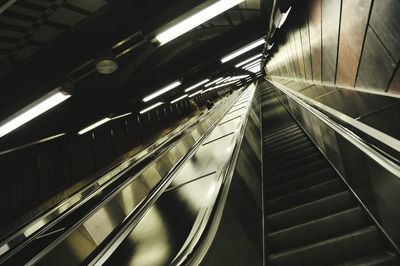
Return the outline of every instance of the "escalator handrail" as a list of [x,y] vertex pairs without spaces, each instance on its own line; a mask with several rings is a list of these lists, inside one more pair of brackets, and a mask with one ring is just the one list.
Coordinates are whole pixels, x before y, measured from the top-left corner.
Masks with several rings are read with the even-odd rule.
[[191,148],[167,174],[163,179],[152,191],[134,213],[132,213],[130,217],[127,217],[117,230],[115,230],[110,240],[87,261],[84,261],[86,265],[103,265],[111,255],[127,237],[158,198],[167,188],[173,180],[175,173],[180,170],[182,165],[190,159],[192,155],[198,148],[212,131],[219,123],[234,104],[238,98],[238,97],[230,103],[228,108],[222,112],[225,113],[211,125],[206,132]]
[[[293,91],[278,83],[268,80],[272,85],[315,116],[350,142],[365,154],[398,178],[400,178],[400,168],[399,161],[394,157],[372,143],[358,134],[354,133],[352,129],[355,128],[372,138],[376,138],[355,125],[348,122],[353,118],[348,117],[343,114],[339,116],[335,110],[330,110],[330,108],[311,99],[297,92]],[[387,143],[383,139],[379,139],[379,141],[395,150],[400,152],[398,148]],[[361,124],[361,122],[355,121]]]
[[218,180],[221,180],[220,189],[219,187],[215,201],[207,209],[212,210],[210,215],[207,219],[202,219],[195,232],[191,235],[191,239],[188,240],[189,244],[175,257],[171,264],[172,265],[200,265],[208,252],[215,238],[222,216],[235,168],[244,136],[245,131],[247,127],[251,109],[253,105],[254,99],[257,92],[257,83],[255,83],[255,88],[253,94],[250,96],[249,105],[243,117],[243,121],[235,138],[233,150],[232,149],[229,161],[223,166]]
[[[49,228],[71,212],[83,204],[88,200],[96,195],[107,186],[112,185],[113,182],[133,168],[150,157],[156,156],[175,144],[180,138],[195,128],[200,123],[206,119],[210,115],[218,109],[216,108],[211,112],[203,113],[200,117],[184,127],[178,132],[171,131],[171,136],[161,143],[156,143],[149,145],[130,158],[119,163],[108,170],[108,173],[102,176],[55,205],[54,205],[40,213],[22,225],[12,233],[5,237],[3,241],[0,244],[0,258],[7,254],[30,239],[33,239],[43,233]],[[58,215],[52,218],[45,224],[33,230],[34,231],[25,238],[22,237],[28,229],[33,227],[54,213]],[[77,202],[65,209],[63,212],[56,213],[61,209],[70,202],[73,202],[74,198],[80,198]],[[150,151],[140,158],[139,154],[146,150]],[[106,181],[103,181],[107,175]]]

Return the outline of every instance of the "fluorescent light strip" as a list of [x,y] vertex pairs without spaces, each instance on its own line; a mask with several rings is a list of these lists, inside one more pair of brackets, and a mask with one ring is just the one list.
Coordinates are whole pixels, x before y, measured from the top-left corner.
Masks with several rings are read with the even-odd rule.
[[201,93],[203,91],[201,90],[198,91],[190,95],[189,94],[189,98],[190,98]]
[[251,72],[256,73],[260,71],[261,71],[261,66],[255,66],[255,67],[248,69],[247,70]]
[[176,81],[172,83],[159,90],[152,94],[147,96],[144,98],[143,99],[144,102],[147,102],[169,91],[177,87],[182,84],[180,81]]
[[31,104],[22,109],[1,123],[0,124],[0,137],[2,137],[13,131],[28,122],[44,113],[50,109],[56,106],[64,101],[70,97],[71,95],[58,89],[56,89],[37,100]]
[[177,102],[187,97],[188,95],[189,94],[185,94],[175,99],[170,102],[172,104]]
[[190,87],[184,90],[186,92],[188,92],[206,83],[210,81],[209,79],[206,79],[202,81],[197,83]]
[[158,103],[152,105],[140,111],[140,114],[143,114],[165,103],[161,102],[158,102]]
[[220,62],[225,63],[247,52],[265,43],[264,37],[262,38],[257,40],[235,51],[222,58]]
[[79,131],[78,134],[81,135],[85,134],[86,132],[90,131],[95,128],[99,127],[99,126],[104,124],[111,120],[111,119],[107,117],[105,118],[101,119],[103,120],[98,121],[95,123]]
[[208,87],[217,82],[223,79],[222,77],[221,77],[217,79],[212,81],[209,83],[205,84],[205,87]]
[[130,111],[129,113],[127,113],[114,117],[112,117],[112,121],[113,120],[121,118],[128,116],[132,114]]
[[225,78],[224,79],[217,82],[214,84],[219,84],[224,82],[230,79],[232,77],[229,76]]
[[259,54],[258,54],[243,61],[235,65],[236,68],[242,67],[241,66],[246,64],[262,56],[262,53],[261,53]]
[[205,8],[193,15],[187,18],[173,26],[162,32],[155,37],[158,42],[162,45],[178,37],[209,20],[231,8],[244,1],[245,0],[221,0]]
[[250,67],[257,63],[260,63],[261,61],[261,57],[260,59],[250,62],[252,63],[247,64],[241,68],[245,69]]
[[279,26],[278,24],[277,28],[281,28],[281,27],[285,22],[290,12],[292,7],[288,7],[290,8],[284,13],[282,15],[280,19]]

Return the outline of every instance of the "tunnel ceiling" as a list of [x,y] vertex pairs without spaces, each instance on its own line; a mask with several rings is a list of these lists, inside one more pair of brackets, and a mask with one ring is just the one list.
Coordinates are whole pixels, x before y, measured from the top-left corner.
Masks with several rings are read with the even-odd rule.
[[[0,3],[0,88],[2,95],[0,99],[0,121],[42,95],[67,82],[73,84],[73,97],[67,102],[24,126],[0,141],[6,141],[23,136],[24,128],[29,127],[39,135],[45,135],[50,127],[53,132],[73,130],[102,115],[141,107],[141,98],[169,82],[183,78],[184,86],[203,78],[211,78],[219,73],[235,70],[231,64],[219,64],[219,58],[234,49],[266,34],[272,1],[248,0],[205,23],[165,45],[158,46],[151,42],[152,34],[162,26],[207,1],[163,0],[131,1],[127,0],[17,0]],[[95,71],[95,60],[104,56],[116,56],[119,68],[115,73],[103,75]],[[58,119],[63,116],[63,123]]]

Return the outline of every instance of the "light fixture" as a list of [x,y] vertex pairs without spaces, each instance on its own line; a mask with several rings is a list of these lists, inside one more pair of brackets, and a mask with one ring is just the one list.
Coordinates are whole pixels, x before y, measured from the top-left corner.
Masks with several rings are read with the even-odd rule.
[[210,82],[206,84],[205,83],[205,87],[208,87],[217,82],[223,79],[222,77],[219,78]]
[[203,90],[200,90],[196,92],[190,95],[189,94],[189,98],[190,98],[203,92],[201,91]]
[[231,8],[244,1],[245,0],[221,0],[214,3],[203,9],[191,16],[185,19],[169,28],[157,35],[155,38],[161,45],[163,45],[198,26],[220,14]]
[[251,66],[246,68],[245,70],[249,71],[249,69],[254,69],[252,68],[260,67],[260,64],[258,63],[256,64],[255,64]]
[[183,91],[188,92],[206,83],[210,81],[209,79],[206,79],[202,81],[195,84],[188,88]]
[[140,114],[143,114],[165,103],[161,102],[157,102],[159,103],[156,103],[140,111]]
[[63,92],[61,87],[60,87],[45,95],[27,106],[0,123],[0,138],[28,122],[38,116],[42,114],[61,103],[67,99],[72,96],[70,94],[64,91]]
[[121,118],[128,116],[132,114],[131,112],[127,113],[117,116],[113,117],[112,116],[112,120],[118,119]]
[[143,99],[144,102],[147,102],[169,91],[177,87],[182,84],[180,81],[176,81],[172,83],[157,91],[149,95],[144,98]]
[[256,73],[260,71],[261,71],[261,66],[257,65],[253,67],[248,69],[247,70],[251,72]]
[[82,135],[89,131],[90,131],[95,128],[99,127],[99,126],[104,124],[105,123],[106,123],[112,119],[108,117],[107,117],[105,118],[104,118],[94,123],[83,129],[78,132],[79,135]]
[[261,58],[259,59],[258,59],[249,63],[242,67],[244,69],[248,68],[253,65],[261,62]]
[[221,62],[224,63],[225,63],[247,52],[265,43],[265,41],[264,37],[250,43],[243,47],[229,54],[222,58],[221,57]]
[[215,83],[215,84],[219,84],[225,82],[231,78],[230,76],[229,76],[225,78]]
[[[268,50],[272,49],[272,48],[274,45],[274,43],[270,44],[272,45],[268,45],[267,49],[268,47]],[[265,57],[266,57],[269,55],[267,54]]]
[[243,61],[235,65],[236,68],[240,68],[239,67],[248,63],[262,56],[262,53],[258,54]]
[[187,97],[188,95],[189,94],[185,94],[175,99],[170,102],[172,104],[177,102]]
[[286,12],[282,14],[278,25],[277,28],[281,28],[281,27],[285,22],[289,14],[289,11],[290,13],[292,7],[289,7],[289,8]]

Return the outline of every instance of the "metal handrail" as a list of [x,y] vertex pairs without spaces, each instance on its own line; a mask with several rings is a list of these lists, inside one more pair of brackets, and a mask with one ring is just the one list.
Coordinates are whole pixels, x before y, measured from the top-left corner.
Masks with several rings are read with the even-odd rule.
[[[285,86],[272,81],[268,80],[274,87],[278,89],[308,111],[314,115],[334,130],[368,156],[398,178],[400,178],[400,167],[398,159],[364,138],[360,137],[359,134],[354,133],[349,127],[349,125],[372,138],[376,138],[358,127],[356,125],[349,123],[349,117],[342,115],[340,116],[336,114],[337,111],[332,110],[328,107],[316,102],[301,94],[286,88]],[[392,148],[393,150],[400,151],[394,146],[391,147],[385,140],[379,139],[380,142],[385,145]]]
[[197,230],[192,234],[189,243],[174,259],[171,263],[171,265],[200,265],[209,250],[217,232],[219,226],[232,179],[233,174],[239,154],[244,135],[248,121],[251,108],[256,91],[254,88],[254,91],[249,102],[249,106],[244,116],[242,125],[236,136],[234,146],[231,152],[230,158],[227,163],[223,166],[220,174],[218,178],[218,185],[220,188],[216,194],[215,201],[211,203],[209,207],[205,211],[209,213],[208,219],[202,219],[198,226]]
[[[145,148],[151,151],[136,161],[134,161],[143,150],[127,160],[110,169],[110,172],[97,180],[86,186],[69,197],[67,198],[36,216],[31,219],[3,241],[0,244],[0,262],[4,259],[2,256],[7,254],[8,258],[10,250],[14,250],[19,245],[21,248],[27,244],[30,239],[34,239],[39,236],[70,213],[78,208],[114,182],[127,173],[132,169],[150,157],[151,158],[160,154],[172,146],[183,136],[192,130],[197,125],[206,119],[211,114],[209,113],[205,113],[198,119],[186,126],[177,133],[173,131],[170,133],[173,133],[165,142],[152,144]],[[23,234],[25,236],[27,231],[31,232],[26,238],[22,237]],[[211,115],[217,110],[219,109],[213,109]],[[45,224],[41,224],[44,220],[48,222]],[[48,218],[50,214],[55,214]]]

